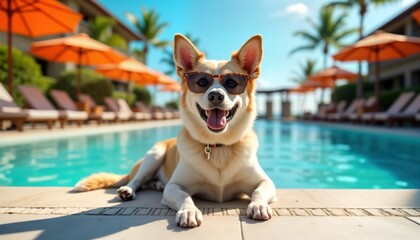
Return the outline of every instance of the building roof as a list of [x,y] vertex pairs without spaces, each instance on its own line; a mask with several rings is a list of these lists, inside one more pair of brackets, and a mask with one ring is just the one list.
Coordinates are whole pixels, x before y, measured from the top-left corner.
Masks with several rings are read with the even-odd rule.
[[92,7],[96,9],[104,15],[112,18],[116,20],[117,26],[125,31],[131,36],[133,40],[143,40],[144,38],[141,34],[137,33],[131,29],[122,22],[120,21],[118,17],[117,17],[105,8],[102,4],[95,0],[85,0],[85,3],[89,4]]
[[417,1],[417,2],[395,17],[390,20],[379,27],[375,29],[370,33],[367,35],[370,35],[374,33],[375,31],[382,30],[386,31],[386,29],[387,29],[397,22],[408,16],[412,17],[411,16],[411,12],[412,13],[420,8],[420,1]]

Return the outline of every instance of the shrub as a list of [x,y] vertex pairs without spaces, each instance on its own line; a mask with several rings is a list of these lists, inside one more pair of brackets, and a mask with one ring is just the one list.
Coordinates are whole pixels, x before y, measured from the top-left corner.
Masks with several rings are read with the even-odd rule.
[[[392,104],[399,96],[402,92],[413,91],[419,93],[420,91],[420,87],[415,87],[413,88],[398,89],[390,90],[381,90],[380,101],[380,109],[385,110],[389,108]],[[353,101],[356,97],[356,83],[350,83],[345,85],[344,85],[337,88],[333,95],[336,95],[335,101],[336,103],[342,100],[346,100],[348,104]],[[364,99],[374,95],[374,82],[364,82]]]
[[174,101],[170,101],[165,104],[165,106],[171,108],[175,109],[179,109],[179,104],[178,100],[172,100]]
[[[352,102],[356,97],[357,87],[357,83],[355,82],[353,83],[348,83],[348,84],[337,87],[334,92],[332,98],[336,104],[342,100],[344,100],[348,103]],[[368,93],[373,91],[374,87],[374,83],[372,82],[366,82],[366,80],[363,84],[363,89],[365,93]]]
[[[106,79],[101,75],[97,73],[90,69],[82,69],[81,74],[81,92],[90,95],[94,99],[97,104],[103,104],[104,97],[112,96],[112,85],[110,81]],[[75,101],[76,99],[77,70],[70,70],[62,73],[59,77],[57,81],[51,88],[56,89],[66,91]]]
[[112,97],[117,98],[121,98],[126,100],[129,105],[129,106],[133,106],[136,100],[136,98],[135,94],[131,93],[130,93],[127,98],[127,92],[125,91],[113,91],[112,93]]
[[[400,95],[400,94],[404,92],[413,91],[419,93],[420,93],[420,87],[413,87],[415,88],[411,88],[399,89],[395,90],[381,91],[380,100],[381,109],[386,111],[394,102]],[[375,93],[372,93],[368,95],[372,95]]]
[[151,94],[149,92],[145,87],[139,86],[135,85],[137,86],[134,86],[133,91],[132,91],[135,96],[135,100],[143,102],[145,105],[150,106],[152,98]]
[[[13,97],[16,103],[21,106],[23,105],[23,98],[19,94],[17,89],[19,85],[29,85],[34,86],[38,88],[45,93],[50,87],[53,82],[53,79],[48,77],[43,76],[41,72],[41,68],[32,56],[28,55],[17,49],[13,48],[12,50],[13,62]],[[7,80],[7,46],[3,45],[0,45],[0,81],[6,89],[8,85]]]

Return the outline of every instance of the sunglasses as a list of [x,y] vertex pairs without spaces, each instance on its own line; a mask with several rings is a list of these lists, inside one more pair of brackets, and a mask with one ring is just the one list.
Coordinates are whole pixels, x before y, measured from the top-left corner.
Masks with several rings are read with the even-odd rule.
[[187,85],[190,91],[196,93],[202,93],[206,92],[209,87],[213,84],[214,78],[218,78],[220,82],[223,87],[229,94],[236,95],[242,94],[245,90],[248,82],[251,78],[251,76],[243,74],[235,73],[231,73],[216,75],[203,72],[190,72],[188,73],[184,73],[184,76],[187,82]]

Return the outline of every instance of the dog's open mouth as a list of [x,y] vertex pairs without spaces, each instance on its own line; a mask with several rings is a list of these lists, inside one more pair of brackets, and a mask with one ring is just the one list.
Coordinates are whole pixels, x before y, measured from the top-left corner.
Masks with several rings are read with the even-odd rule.
[[209,110],[205,110],[201,108],[198,104],[196,105],[201,117],[207,124],[208,129],[214,132],[218,132],[223,131],[229,121],[232,120],[237,110],[238,106],[237,103],[232,109],[228,110],[224,110],[217,108],[216,108]]

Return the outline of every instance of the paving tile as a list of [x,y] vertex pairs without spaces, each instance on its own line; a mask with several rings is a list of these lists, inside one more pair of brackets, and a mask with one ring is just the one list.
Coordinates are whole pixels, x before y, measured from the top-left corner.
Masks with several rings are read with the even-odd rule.
[[78,239],[171,239],[175,240],[180,239],[185,240],[194,239],[227,239],[238,240],[242,239],[241,232],[240,222],[238,217],[205,217],[203,225],[193,229],[186,229],[176,226],[174,216],[91,216],[87,215],[67,216],[21,215],[0,215],[0,239],[10,240],[33,239],[58,239],[62,240],[71,239],[71,240]]
[[106,208],[104,212],[101,213],[104,215],[114,215],[119,214],[117,213],[123,209],[120,208]]
[[293,214],[291,215],[298,216],[310,216],[310,214],[306,211],[303,209],[289,209],[289,211]]
[[420,211],[419,211],[415,209],[400,209],[407,213],[411,216],[416,216],[414,217],[420,216]]
[[277,217],[265,222],[260,222],[241,217],[244,237],[247,240],[253,240],[292,239],[296,240],[305,239],[338,239],[343,240],[347,239],[370,240],[374,239],[383,240],[393,240],[397,239],[412,240],[417,240],[420,235],[420,227],[416,224],[407,219],[399,217],[306,217],[286,216],[284,217]]
[[331,213],[332,216],[347,216],[350,214],[344,210],[346,209],[330,209],[330,208],[326,210],[330,213]]
[[[107,207],[141,207],[166,208],[161,204],[162,192],[147,190],[138,192],[135,199],[131,201],[121,201],[116,194],[116,189],[104,189],[81,193],[71,193],[72,188],[64,187],[0,187],[0,207],[88,207],[92,208]],[[321,189],[283,189],[277,191],[278,201],[269,205],[273,208],[420,208],[420,202],[415,196],[419,195],[420,190],[343,190]],[[223,204],[200,200],[195,200],[198,208],[247,208],[249,200],[230,201]]]
[[322,209],[311,209],[309,210],[312,215],[315,216],[328,216],[328,214]]
[[419,224],[419,228],[420,226],[420,217],[408,217],[408,219],[409,219],[418,224]]
[[275,212],[277,216],[292,216],[292,214],[288,209],[282,208],[277,208],[279,209],[274,209],[274,213]]
[[117,214],[121,215],[133,215],[136,210],[136,208],[125,208],[120,212]]

